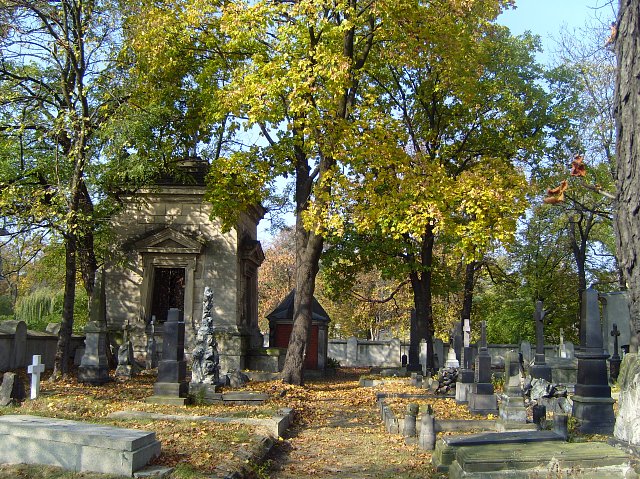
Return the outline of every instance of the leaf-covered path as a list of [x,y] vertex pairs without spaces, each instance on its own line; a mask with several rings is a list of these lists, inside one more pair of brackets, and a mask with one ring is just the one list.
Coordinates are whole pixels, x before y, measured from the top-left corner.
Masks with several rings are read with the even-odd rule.
[[312,384],[307,389],[312,397],[302,399],[303,419],[290,430],[289,437],[275,448],[271,456],[269,475],[271,479],[312,478],[316,479],[335,478],[347,479],[354,478],[385,478],[404,479],[445,477],[436,474],[430,464],[431,454],[420,451],[416,445],[406,446],[402,437],[386,433],[377,415],[374,392],[370,389],[360,388],[354,378],[345,378],[341,381]]

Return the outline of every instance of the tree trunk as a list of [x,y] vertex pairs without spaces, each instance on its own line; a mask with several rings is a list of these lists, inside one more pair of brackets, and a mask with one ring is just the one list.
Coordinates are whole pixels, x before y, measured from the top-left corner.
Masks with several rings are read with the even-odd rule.
[[472,261],[466,264],[463,297],[460,319],[464,325],[464,320],[471,318],[472,305],[474,285],[476,267],[478,263],[477,261]]
[[289,384],[303,385],[304,381],[303,373],[306,349],[311,332],[312,308],[316,277],[319,267],[319,261],[323,246],[323,238],[305,227],[302,214],[307,208],[311,196],[312,182],[307,158],[302,148],[294,147],[296,162],[296,191],[295,195],[296,207],[296,275],[293,327],[289,341],[282,374],[282,379]]
[[60,374],[65,375],[68,373],[68,362],[70,341],[73,327],[74,317],[75,292],[76,282],[76,264],[77,246],[75,238],[67,237],[65,243],[65,285],[63,305],[63,315],[60,328],[56,350],[54,369],[52,378],[58,378]]
[[640,139],[634,137],[640,123],[640,0],[619,0],[618,29],[615,45],[617,63],[615,113],[617,138],[616,142],[617,160],[617,190],[615,222],[620,265],[627,283],[630,301],[631,326],[633,331],[630,348],[634,352],[638,351],[640,328],[640,233],[640,175]]
[[[408,359],[408,370],[417,371],[422,369],[419,360],[420,340],[425,339],[427,343],[427,353],[426,366],[428,371],[435,371],[433,348],[433,336],[434,330],[432,304],[432,274],[434,237],[432,228],[428,228],[422,238],[420,257],[422,272],[412,272],[410,276],[414,298],[415,321],[412,321]],[[438,358],[442,362],[444,358]]]

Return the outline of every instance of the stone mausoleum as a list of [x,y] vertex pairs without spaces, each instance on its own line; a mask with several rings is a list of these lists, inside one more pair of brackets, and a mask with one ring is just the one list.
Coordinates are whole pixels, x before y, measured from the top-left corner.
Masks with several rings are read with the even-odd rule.
[[199,160],[183,162],[184,175],[179,181],[167,178],[150,188],[124,198],[124,209],[112,220],[116,239],[113,246],[114,255],[106,268],[107,317],[110,329],[121,330],[128,322],[137,358],[144,357],[151,323],[154,318],[156,340],[161,341],[163,327],[169,308],[177,308],[183,311],[185,326],[185,352],[189,355],[192,349],[196,332],[202,317],[202,304],[204,288],[209,285],[214,294],[212,314],[215,326],[222,373],[248,368],[248,358],[250,350],[259,350],[264,341],[258,327],[257,290],[257,271],[264,257],[257,235],[257,225],[264,213],[260,205],[241,215],[237,225],[226,233],[222,231],[219,220],[210,218],[211,207],[204,199],[207,163]]

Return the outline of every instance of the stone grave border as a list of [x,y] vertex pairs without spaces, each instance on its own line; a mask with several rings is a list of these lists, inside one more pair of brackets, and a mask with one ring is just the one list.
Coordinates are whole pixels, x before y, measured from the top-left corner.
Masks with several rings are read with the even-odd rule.
[[[447,398],[444,396],[435,396],[431,394],[380,393],[376,393],[376,402],[379,412],[381,420],[384,425],[387,432],[391,434],[403,434],[404,422],[396,417],[393,411],[386,403],[386,399],[398,398],[424,400],[428,401],[434,399]],[[434,432],[459,432],[482,431],[496,431],[497,419],[463,420],[445,420],[436,418],[434,422]],[[420,436],[422,422],[419,418],[416,422],[416,429],[418,437]]]
[[[208,421],[225,424],[242,424],[256,427],[256,432],[248,444],[234,451],[232,457],[226,459],[216,467],[216,471],[211,478],[230,479],[241,479],[254,476],[255,472],[253,468],[262,464],[273,447],[280,440],[293,421],[293,408],[280,408],[272,418],[242,418],[187,415],[174,415],[136,411],[120,411],[109,414],[107,417],[111,419],[136,419],[182,421]],[[142,469],[139,473],[145,473]]]

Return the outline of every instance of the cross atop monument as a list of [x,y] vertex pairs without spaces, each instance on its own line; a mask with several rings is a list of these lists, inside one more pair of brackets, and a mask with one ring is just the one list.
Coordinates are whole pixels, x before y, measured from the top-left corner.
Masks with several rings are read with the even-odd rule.
[[621,334],[617,327],[617,323],[613,323],[612,328],[612,332],[611,330],[610,334],[614,339],[614,345],[613,356],[618,357],[618,338]]
[[31,389],[30,398],[35,399],[39,396],[40,388],[40,376],[45,370],[45,365],[41,363],[41,355],[34,355],[32,360],[32,364],[27,367],[28,373],[32,375],[31,382]]

